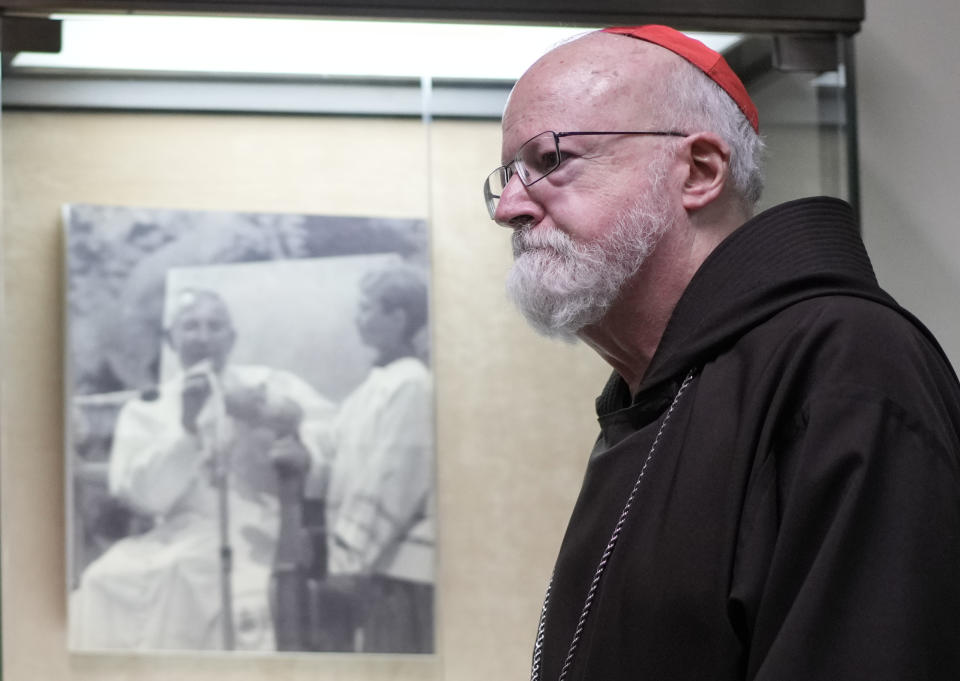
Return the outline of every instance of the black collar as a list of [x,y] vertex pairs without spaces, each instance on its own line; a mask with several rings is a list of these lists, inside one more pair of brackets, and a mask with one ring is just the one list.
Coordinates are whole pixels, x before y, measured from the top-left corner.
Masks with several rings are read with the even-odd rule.
[[[880,289],[857,227],[852,208],[845,202],[835,198],[819,197],[798,200],[776,206],[754,217],[730,235],[710,254],[691,280],[675,308],[638,391],[637,402],[655,402],[690,369],[701,365],[725,346],[786,307],[805,299],[826,295],[852,295],[871,299],[899,310],[894,300]],[[629,393],[624,401],[626,385],[615,373],[597,401],[598,416],[630,406]]]

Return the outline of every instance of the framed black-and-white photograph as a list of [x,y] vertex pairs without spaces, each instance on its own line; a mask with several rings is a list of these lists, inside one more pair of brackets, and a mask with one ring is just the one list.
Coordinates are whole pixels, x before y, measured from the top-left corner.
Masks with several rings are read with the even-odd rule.
[[435,496],[432,377],[430,367],[428,236],[425,221],[410,219],[190,211],[71,204],[64,209],[66,265],[66,420],[69,642],[72,651],[287,651],[428,654],[434,651]]

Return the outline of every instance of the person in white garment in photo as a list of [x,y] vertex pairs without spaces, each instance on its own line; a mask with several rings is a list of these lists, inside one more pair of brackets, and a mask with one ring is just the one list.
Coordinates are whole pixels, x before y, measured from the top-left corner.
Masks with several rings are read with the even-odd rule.
[[328,464],[314,465],[314,476],[329,474],[323,485],[327,506],[328,550],[328,587],[355,601],[358,637],[347,639],[357,652],[431,653],[434,646],[434,471],[432,381],[430,371],[418,354],[418,344],[427,323],[428,295],[425,281],[418,271],[404,264],[370,272],[362,281],[356,324],[361,340],[375,352],[374,365],[366,379],[344,400],[332,428],[323,438]]
[[[334,405],[292,373],[261,366],[234,365],[227,362],[237,336],[228,309],[220,295],[208,290],[186,290],[176,295],[167,332],[168,343],[179,359],[181,371],[158,388],[128,402],[119,413],[109,464],[109,491],[138,514],[153,518],[152,530],[119,540],[84,570],[78,589],[71,595],[71,636],[74,649],[124,649],[195,650],[222,649],[229,643],[237,649],[269,650],[275,646],[267,589],[279,525],[274,458],[299,445],[301,423],[322,422],[333,415]],[[229,552],[231,607],[225,610],[222,583],[225,550]],[[226,482],[227,516],[220,505],[220,484]],[[226,527],[228,540],[225,547],[221,534]],[[225,621],[224,612],[231,612],[230,622]]]

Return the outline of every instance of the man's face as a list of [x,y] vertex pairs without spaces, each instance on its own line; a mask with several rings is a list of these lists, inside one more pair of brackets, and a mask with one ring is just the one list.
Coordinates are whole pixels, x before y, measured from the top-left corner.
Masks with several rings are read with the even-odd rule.
[[652,188],[638,194],[630,208],[617,217],[613,225],[592,241],[580,241],[557,229],[520,228],[513,235],[514,265],[508,278],[507,289],[514,302],[534,328],[545,335],[573,340],[581,329],[599,321],[617,298],[623,288],[641,268],[671,224],[671,215],[658,193],[659,180]]
[[[663,138],[639,136],[575,136],[560,139],[563,162],[555,171],[530,187],[524,187],[516,176],[502,192],[496,215],[497,222],[514,228],[514,262],[507,288],[528,320],[541,332],[568,338],[584,326],[598,321],[628,279],[639,269],[671,222],[671,208],[664,195],[669,171],[668,141]],[[643,113],[650,105],[637,98],[635,87],[627,88],[617,71],[598,68],[584,49],[602,51],[624,46],[615,36],[600,36],[564,46],[534,67],[515,87],[504,116],[502,162],[508,164],[525,141],[544,131],[603,131],[656,129],[651,116]]]
[[229,315],[223,304],[214,297],[198,296],[193,302],[185,306],[178,312],[170,329],[169,339],[172,347],[179,357],[182,367],[186,369],[204,360],[209,360],[216,371],[222,369],[235,340],[235,335]]

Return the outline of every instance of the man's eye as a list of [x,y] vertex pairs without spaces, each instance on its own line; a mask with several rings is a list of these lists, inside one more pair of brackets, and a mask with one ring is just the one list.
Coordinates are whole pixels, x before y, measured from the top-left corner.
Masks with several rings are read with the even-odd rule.
[[558,160],[557,152],[549,152],[541,155],[541,166],[545,168],[551,167],[557,164]]
[[551,150],[540,154],[536,157],[531,165],[531,168],[534,172],[542,174],[551,170],[558,165],[560,159],[559,159],[555,150]]

